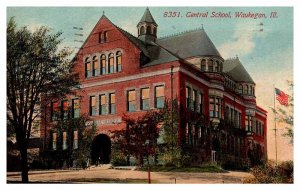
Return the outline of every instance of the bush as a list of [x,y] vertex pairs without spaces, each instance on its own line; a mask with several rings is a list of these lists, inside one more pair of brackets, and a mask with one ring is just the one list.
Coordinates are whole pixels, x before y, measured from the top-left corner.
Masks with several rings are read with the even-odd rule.
[[126,155],[119,151],[113,151],[111,157],[111,164],[114,166],[122,166],[127,165]]
[[190,156],[187,155],[181,152],[180,148],[174,148],[173,150],[171,149],[167,150],[159,156],[159,158],[164,166],[168,167],[171,166],[181,167],[184,166],[189,166],[191,162]]
[[293,161],[287,161],[280,163],[277,167],[274,162],[270,161],[268,161],[268,162],[262,165],[257,166],[253,167],[250,171],[252,173],[254,177],[250,178],[246,178],[243,183],[293,183]]

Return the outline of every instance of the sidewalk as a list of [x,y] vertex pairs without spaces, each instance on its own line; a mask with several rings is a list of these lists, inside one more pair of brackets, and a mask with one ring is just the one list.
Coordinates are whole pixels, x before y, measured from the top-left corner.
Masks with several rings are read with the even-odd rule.
[[[31,182],[40,183],[147,183],[148,173],[143,171],[125,170],[121,170],[111,169],[99,167],[82,170],[60,170],[38,171],[33,171],[29,172],[29,178]],[[197,173],[175,172],[151,172],[151,177],[152,183],[173,184],[176,182],[178,184],[201,184],[242,183],[243,178],[251,176],[251,174],[244,172],[215,173]],[[20,173],[13,172],[7,172],[7,183],[21,182]]]

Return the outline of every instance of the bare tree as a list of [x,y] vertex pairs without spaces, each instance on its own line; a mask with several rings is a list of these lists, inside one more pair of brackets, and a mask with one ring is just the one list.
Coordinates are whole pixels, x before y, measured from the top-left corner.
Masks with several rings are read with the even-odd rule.
[[67,49],[58,49],[62,42],[61,36],[61,32],[53,34],[47,27],[41,27],[33,32],[29,31],[26,27],[18,28],[13,18],[10,18],[7,28],[7,121],[13,126],[19,151],[21,156],[22,174],[22,182],[28,183],[28,172],[27,153],[28,143],[32,130],[32,126],[35,119],[39,116],[40,112],[41,96],[47,94],[51,94],[52,96],[61,97],[71,92],[72,88],[78,85],[77,74],[72,72],[73,64],[69,59],[71,52]]

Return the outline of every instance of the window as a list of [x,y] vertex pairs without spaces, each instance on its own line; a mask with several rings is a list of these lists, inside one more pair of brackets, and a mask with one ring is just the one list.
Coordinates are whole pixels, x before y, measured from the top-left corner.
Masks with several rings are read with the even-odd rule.
[[150,94],[149,96],[150,92],[150,89],[148,88],[145,88],[141,89],[141,110],[149,110],[150,108]]
[[215,63],[215,72],[219,72],[219,62],[217,60]]
[[109,113],[111,114],[115,114],[115,93],[110,93],[109,96]]
[[214,117],[221,118],[222,108],[222,99],[218,97],[210,97],[210,106],[209,104],[210,112],[210,117]]
[[249,94],[252,95],[252,86],[250,86],[250,90]]
[[191,109],[192,111],[196,111],[196,104],[197,92],[198,91],[194,90],[193,89],[192,97],[191,101],[192,99],[191,105]]
[[191,88],[190,87],[186,87],[186,108],[190,109],[191,107]]
[[102,33],[100,32],[98,36],[98,43],[99,43],[103,42],[101,41]]
[[206,71],[206,60],[202,59],[204,60],[201,60],[201,71]]
[[239,88],[239,93],[242,94],[243,92],[243,87],[240,83]]
[[129,112],[133,112],[136,111],[136,99],[135,90],[129,90],[127,93],[127,108]]
[[204,94],[200,93],[198,95],[198,103],[196,104],[198,104],[197,108],[197,112],[202,113],[203,113],[203,95]]
[[210,60],[208,60],[208,71],[211,72],[213,71],[213,62],[210,58]]
[[107,41],[107,31],[105,31],[104,34],[104,40],[103,40],[105,44]]
[[63,150],[65,150],[67,149],[67,132],[63,132],[63,148],[62,146]]
[[155,108],[163,108],[164,106],[165,95],[164,86],[156,86],[155,89]]
[[68,101],[67,100],[63,100],[61,103],[61,118],[64,120],[68,119]]
[[245,120],[245,130],[248,131],[253,131],[252,128],[252,118],[253,120],[252,116],[250,116],[246,115]]
[[244,94],[248,94],[248,85],[245,85],[244,92]]
[[54,131],[52,134],[52,149],[55,150],[57,149],[57,145],[56,147],[57,143],[57,135]]
[[58,119],[58,115],[59,111],[58,113],[59,110],[58,106],[58,102],[52,102],[51,105],[51,119],[52,121],[56,121]]
[[106,57],[103,53],[103,55],[101,55],[101,64],[100,71],[101,73],[99,74],[104,75],[106,74]]
[[237,128],[239,128],[238,123],[238,112],[236,109],[234,112],[234,126]]
[[90,116],[95,116],[96,114],[96,97],[94,96],[90,96]]
[[72,102],[72,118],[79,118],[80,114],[80,104],[79,99],[73,99]]
[[103,115],[107,113],[106,98],[105,94],[103,94],[99,96],[99,101],[100,99],[99,106],[99,114],[102,115]]
[[114,71],[114,54],[112,53],[110,53],[108,57],[108,73],[113,73]]
[[86,78],[91,77],[91,73],[92,75],[91,70],[91,64],[89,58],[86,58],[85,63],[85,76]]
[[97,76],[99,74],[99,70],[97,69],[99,69],[98,60],[97,56],[94,56],[93,59],[93,65],[92,63],[93,68],[92,72],[93,76]]
[[74,131],[73,133],[74,137],[73,142],[73,149],[77,149],[78,147],[78,131]]
[[192,144],[192,131],[191,126],[188,122],[186,125],[186,143],[188,144]]
[[156,37],[157,30],[155,26],[153,29],[153,35],[155,35]]
[[146,34],[145,33],[145,27],[143,26],[141,26],[140,31],[140,35]]
[[106,32],[102,32],[98,35],[100,35],[100,38],[99,43],[106,43],[107,41],[107,32],[105,31]]
[[225,112],[225,120],[228,122],[230,122],[230,108],[227,106],[226,105]]
[[117,67],[117,72],[120,72],[122,69],[122,55],[120,51],[117,51],[116,55]]
[[147,26],[147,29],[146,34],[151,34],[151,27],[149,26]]

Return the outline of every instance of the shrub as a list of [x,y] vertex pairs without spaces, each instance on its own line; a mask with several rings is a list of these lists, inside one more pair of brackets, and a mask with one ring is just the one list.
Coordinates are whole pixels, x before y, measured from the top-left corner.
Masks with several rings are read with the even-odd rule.
[[111,164],[114,166],[122,166],[127,165],[126,156],[126,155],[119,151],[113,151],[111,157]]
[[250,178],[246,178],[243,183],[293,183],[293,161],[287,161],[280,163],[277,167],[272,161],[268,161],[267,163],[257,166],[253,167],[250,171],[253,175],[255,177]]

